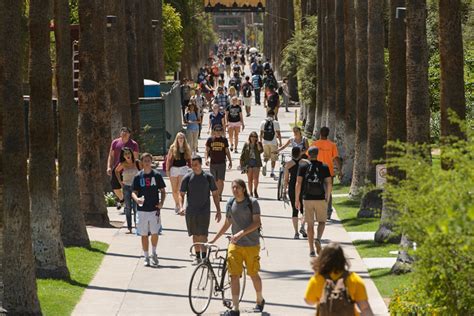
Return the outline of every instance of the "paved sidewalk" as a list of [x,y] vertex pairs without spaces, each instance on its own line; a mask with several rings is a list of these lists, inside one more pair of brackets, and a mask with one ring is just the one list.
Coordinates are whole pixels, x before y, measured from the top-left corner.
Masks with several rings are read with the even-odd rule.
[[[144,268],[139,238],[134,235],[125,235],[126,228],[102,231],[96,228],[89,228],[91,240],[103,240],[111,244],[98,272],[73,312],[74,315],[192,315],[188,300],[188,285],[193,268],[189,255],[190,239],[187,234],[184,218],[174,214],[174,204],[170,190],[169,180],[166,178],[168,194],[165,208],[162,212],[164,231],[159,241],[158,254],[160,261],[159,268]],[[261,262],[263,283],[263,293],[267,303],[264,315],[314,315],[314,308],[305,305],[303,298],[307,282],[313,273],[310,267],[308,244],[306,240],[294,240],[291,222],[291,209],[276,199],[277,181],[268,177],[260,177],[261,182],[259,190],[263,226],[267,251],[261,253],[262,258]],[[370,303],[376,315],[387,315],[387,309],[373,282],[369,278],[366,267],[351,242],[351,238],[337,218],[337,213],[334,221],[327,226],[324,237],[323,244],[330,240],[341,242],[351,263],[351,270],[357,272],[364,278],[370,299]],[[264,115],[263,107],[252,107],[253,116],[245,119],[247,129],[243,132],[239,145],[240,150],[250,131],[257,130]],[[280,112],[279,117],[284,139],[292,135],[289,123],[293,121],[295,108],[291,108],[291,113]],[[231,195],[230,184],[231,180],[245,176],[235,169],[238,164],[238,156],[233,153],[234,169],[228,173],[224,195],[225,200]],[[249,278],[241,307],[245,310],[251,309],[255,303],[255,293]],[[225,310],[220,300],[212,300],[206,315],[219,315]],[[112,220],[124,220],[124,216],[119,214],[115,209],[110,209]],[[203,152],[206,133],[203,133],[199,149]],[[220,226],[212,221],[211,230],[213,235]],[[222,239],[217,243],[222,247],[226,247],[226,239]],[[225,202],[221,202],[221,209],[225,211]]]

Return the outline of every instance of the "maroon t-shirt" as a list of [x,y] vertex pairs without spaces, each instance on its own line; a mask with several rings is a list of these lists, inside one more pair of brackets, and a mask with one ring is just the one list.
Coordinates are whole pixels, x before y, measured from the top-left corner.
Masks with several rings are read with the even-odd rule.
[[116,138],[118,139],[113,140],[111,146],[111,150],[113,150],[114,156],[114,162],[113,166],[115,167],[119,164],[120,160],[120,156],[122,148],[126,147],[131,148],[133,152],[139,152],[139,148],[138,143],[131,139],[131,138],[125,143],[124,144],[121,138]]
[[226,162],[226,150],[229,146],[228,141],[225,137],[209,137],[206,143],[206,147],[209,147],[209,155],[211,160],[211,164],[222,164]]

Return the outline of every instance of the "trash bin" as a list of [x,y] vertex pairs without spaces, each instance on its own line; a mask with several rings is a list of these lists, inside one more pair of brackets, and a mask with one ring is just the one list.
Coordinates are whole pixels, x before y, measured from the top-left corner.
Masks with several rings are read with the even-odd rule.
[[144,96],[145,98],[160,97],[161,95],[160,83],[148,79],[144,79]]

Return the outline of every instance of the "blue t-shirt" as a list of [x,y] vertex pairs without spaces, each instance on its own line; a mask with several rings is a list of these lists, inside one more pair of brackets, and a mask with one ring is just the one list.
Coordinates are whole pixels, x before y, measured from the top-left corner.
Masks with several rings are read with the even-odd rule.
[[259,89],[261,88],[259,82],[260,84],[261,79],[260,75],[253,75],[252,78],[252,83],[255,89]]
[[[195,112],[188,112],[186,115],[187,122],[188,121],[196,121],[198,120],[200,116]],[[193,122],[195,123],[188,123],[187,126],[187,130],[192,131],[199,131],[199,123]]]
[[163,178],[157,170],[152,169],[152,170],[149,174],[145,174],[143,169],[137,173],[133,181],[133,191],[137,192],[138,197],[144,196],[145,200],[143,206],[138,206],[138,211],[148,212],[157,211],[156,205],[160,202],[159,190],[166,187]]

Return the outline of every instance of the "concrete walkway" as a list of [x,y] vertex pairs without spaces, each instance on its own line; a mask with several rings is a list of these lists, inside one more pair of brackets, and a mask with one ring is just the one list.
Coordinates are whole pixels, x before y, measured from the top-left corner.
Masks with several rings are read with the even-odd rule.
[[[110,246],[99,271],[85,291],[72,315],[192,315],[188,300],[188,289],[190,277],[194,269],[189,256],[190,239],[187,234],[184,218],[174,214],[174,204],[170,190],[169,180],[165,177],[168,193],[167,200],[162,215],[164,230],[159,242],[158,253],[160,264],[159,268],[144,268],[140,240],[137,236],[125,234],[127,228],[102,230],[97,228],[89,228],[91,239],[107,242]],[[306,305],[303,298],[308,280],[312,274],[307,240],[294,240],[291,222],[291,209],[276,199],[277,180],[261,176],[259,190],[263,226],[267,251],[261,251],[261,262],[264,293],[267,302],[264,315],[314,315],[314,308]],[[330,241],[336,241],[341,243],[351,263],[351,270],[356,272],[364,278],[373,311],[377,315],[387,315],[387,309],[374,284],[369,277],[366,266],[353,245],[349,236],[335,214],[334,219],[327,227],[324,235],[323,245]],[[258,130],[264,115],[264,107],[252,107],[252,117],[245,119],[246,126],[239,143],[240,151],[250,131]],[[228,172],[224,195],[225,200],[231,195],[230,183],[233,179],[245,177],[237,169],[239,155],[232,153],[234,169]],[[293,122],[296,108],[291,108],[291,113],[280,112],[279,117],[284,140],[292,135],[289,123]],[[255,303],[255,294],[249,278],[241,307],[244,311],[252,309]],[[205,315],[219,315],[226,310],[219,299],[212,301]],[[125,221],[124,216],[114,209],[109,209],[111,220]],[[199,150],[203,152],[207,129],[206,125],[199,143]],[[212,221],[210,229],[213,235],[221,225]],[[222,238],[217,244],[221,247],[227,247],[227,241]],[[225,202],[221,202],[221,209],[225,210]]]

